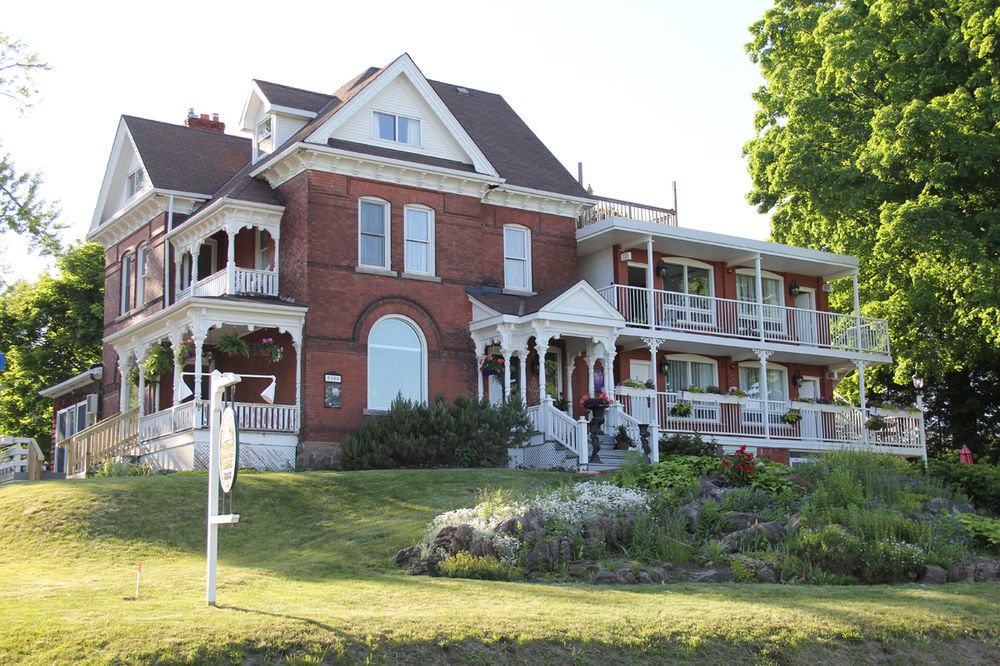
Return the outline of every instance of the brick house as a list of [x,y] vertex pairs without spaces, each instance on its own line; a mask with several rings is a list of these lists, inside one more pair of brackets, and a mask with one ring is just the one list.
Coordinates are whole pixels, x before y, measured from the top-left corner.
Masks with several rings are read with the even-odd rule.
[[[181,126],[126,116],[119,123],[88,238],[106,247],[105,341],[98,424],[61,441],[72,475],[124,443],[156,468],[204,468],[207,458],[207,375],[213,370],[274,376],[272,405],[260,400],[269,378],[243,380],[231,396],[240,422],[243,466],[272,468],[337,465],[342,437],[387,408],[397,394],[417,400],[471,393],[496,399],[517,390],[529,406],[539,434],[518,461],[527,465],[588,465],[591,456],[578,397],[604,385],[618,396],[604,427],[653,432],[709,432],[725,447],[748,443],[777,459],[842,443],[861,443],[911,455],[922,454],[922,420],[915,415],[823,404],[845,371],[890,361],[886,322],[828,312],[825,284],[857,273],[857,259],[678,227],[675,211],[590,196],[499,95],[426,79],[406,53],[382,69],[371,68],[330,95],[254,80],[239,124],[247,138],[227,135],[219,118],[193,114]],[[697,392],[708,386],[741,387],[746,397]],[[654,380],[654,389],[623,386],[628,379]],[[492,374],[479,371],[486,359],[505,370]],[[872,414],[890,426],[865,428]],[[783,417],[790,409],[803,417],[793,424]],[[555,407],[565,397],[570,413]]]

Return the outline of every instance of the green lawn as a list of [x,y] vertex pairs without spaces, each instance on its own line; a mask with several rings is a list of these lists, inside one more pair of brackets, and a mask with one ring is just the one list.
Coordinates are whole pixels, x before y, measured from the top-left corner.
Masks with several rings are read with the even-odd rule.
[[[240,525],[220,527],[218,608],[204,606],[205,474],[178,474],[160,477],[15,484],[0,487],[0,595],[4,629],[0,634],[0,663],[136,662],[365,663],[661,663],[667,659],[712,663],[803,662],[996,663],[1000,647],[1000,588],[996,585],[810,587],[748,584],[597,587],[589,585],[505,583],[408,576],[391,565],[395,551],[418,540],[427,522],[439,512],[476,502],[477,489],[559,482],[565,475],[497,470],[440,470],[241,475],[236,486],[236,512],[241,514]],[[137,602],[122,599],[133,593],[137,561],[142,560],[142,585]]]

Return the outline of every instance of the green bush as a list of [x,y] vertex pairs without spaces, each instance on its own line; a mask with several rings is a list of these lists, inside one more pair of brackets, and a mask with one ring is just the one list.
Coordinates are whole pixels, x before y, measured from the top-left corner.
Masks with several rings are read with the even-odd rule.
[[927,556],[920,547],[890,538],[864,544],[862,556],[862,580],[870,584],[909,582],[916,580],[927,561]]
[[750,487],[743,487],[728,490],[719,505],[724,512],[741,512],[757,514],[769,521],[782,520],[797,512],[802,500],[792,489],[777,491],[772,491]]
[[1000,467],[981,464],[969,464],[958,462],[949,462],[933,459],[928,461],[928,473],[931,478],[939,480],[952,489],[960,492],[967,496],[978,508],[1000,516]]
[[756,465],[757,473],[751,476],[749,480],[750,487],[760,490],[777,493],[790,492],[794,486],[792,479],[793,475],[792,469],[786,465],[766,459],[756,459]]
[[452,556],[440,562],[439,567],[443,575],[454,578],[464,578],[484,580],[511,581],[523,579],[525,571],[519,567],[509,567],[492,557],[480,557],[474,556],[465,551],[461,551]]
[[660,457],[679,455],[686,456],[700,456],[717,457],[718,445],[713,441],[706,442],[699,434],[691,435],[676,433],[674,434],[661,436],[658,443]]
[[860,566],[863,548],[863,542],[857,537],[849,533],[840,525],[828,525],[820,529],[801,529],[798,534],[787,542],[787,553],[802,560],[808,567],[820,569],[826,573],[841,576],[853,576]]
[[508,401],[497,405],[465,395],[457,396],[452,406],[441,395],[428,405],[397,398],[384,416],[373,417],[358,430],[344,438],[342,463],[345,469],[373,469],[411,467],[497,467],[507,464],[509,448],[521,446],[530,438],[530,421],[518,395],[514,393]]
[[980,539],[991,549],[996,552],[1000,552],[1000,519],[996,519],[985,516],[973,514],[961,514],[957,519],[960,523]]
[[691,560],[695,550],[689,539],[687,532],[687,521],[683,513],[674,513],[657,520],[651,517],[638,516],[633,520],[631,533],[627,548],[630,558],[648,562],[670,562],[683,565]]
[[638,486],[654,492],[673,488],[696,489],[699,478],[703,476],[718,474],[722,471],[721,463],[717,458],[692,456],[673,456],[665,460],[651,464],[644,468],[638,476]]
[[150,466],[144,463],[140,463],[137,457],[117,457],[104,460],[95,470],[88,472],[87,476],[98,477],[122,477],[147,476],[151,474],[152,470]]

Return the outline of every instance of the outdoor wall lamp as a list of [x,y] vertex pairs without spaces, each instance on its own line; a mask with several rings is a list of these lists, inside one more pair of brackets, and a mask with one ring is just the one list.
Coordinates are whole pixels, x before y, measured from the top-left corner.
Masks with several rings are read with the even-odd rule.
[[800,371],[801,370],[796,369],[792,376],[792,381],[794,385],[798,388],[803,384],[804,380],[803,376]]
[[916,370],[912,377],[913,387],[919,391],[923,389],[925,384],[924,378],[919,374],[919,370]]
[[669,367],[668,359],[664,356],[660,360],[657,367],[660,374],[667,375]]
[[788,288],[788,292],[793,298],[799,295],[801,291],[800,287],[797,282],[797,280],[793,280],[790,284]]

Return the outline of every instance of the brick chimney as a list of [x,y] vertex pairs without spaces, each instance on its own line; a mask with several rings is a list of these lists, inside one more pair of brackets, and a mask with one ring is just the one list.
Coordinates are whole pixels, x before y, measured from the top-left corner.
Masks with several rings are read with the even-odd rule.
[[221,122],[217,113],[213,114],[210,118],[208,114],[200,114],[200,116],[195,113],[193,108],[190,108],[187,117],[185,118],[184,125],[191,128],[209,130],[223,133],[225,128],[225,123]]

